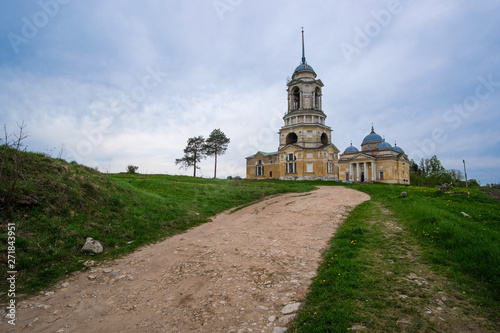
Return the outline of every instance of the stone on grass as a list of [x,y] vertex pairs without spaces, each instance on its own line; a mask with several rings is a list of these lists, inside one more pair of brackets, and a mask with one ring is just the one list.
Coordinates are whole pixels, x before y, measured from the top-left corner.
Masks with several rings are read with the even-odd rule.
[[86,252],[98,254],[102,252],[103,252],[103,246],[96,240],[88,236],[84,245],[81,250],[82,252]]

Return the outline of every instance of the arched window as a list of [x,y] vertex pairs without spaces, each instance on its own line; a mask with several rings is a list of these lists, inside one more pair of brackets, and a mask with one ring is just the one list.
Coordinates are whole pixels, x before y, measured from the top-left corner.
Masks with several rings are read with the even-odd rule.
[[300,92],[298,87],[296,87],[293,89],[292,96],[293,106],[293,110],[298,110],[300,107]]
[[286,138],[286,144],[293,144],[297,142],[298,140],[298,139],[297,135],[293,132],[291,133],[289,133]]
[[321,142],[323,145],[327,145],[328,143],[328,137],[324,132],[321,136]]
[[321,91],[319,87],[318,86],[315,90],[315,108],[319,110],[321,110]]

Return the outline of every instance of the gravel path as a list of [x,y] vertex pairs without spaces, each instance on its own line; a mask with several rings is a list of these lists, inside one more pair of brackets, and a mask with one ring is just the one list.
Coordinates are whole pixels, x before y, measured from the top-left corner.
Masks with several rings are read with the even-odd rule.
[[303,194],[290,194],[275,196],[231,214],[227,212],[217,216],[210,222],[156,244],[144,247],[123,258],[93,267],[88,271],[75,274],[42,294],[19,302],[16,327],[0,323],[3,331],[52,332],[283,332],[305,297],[312,278],[316,273],[322,252],[349,210],[370,198],[366,194],[341,187],[321,187],[315,191]]

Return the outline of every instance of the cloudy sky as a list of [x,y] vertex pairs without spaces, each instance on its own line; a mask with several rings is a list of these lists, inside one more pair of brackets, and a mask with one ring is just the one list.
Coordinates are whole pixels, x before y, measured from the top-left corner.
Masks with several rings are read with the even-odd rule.
[[[496,0],[474,1],[451,0],[433,1],[358,1],[346,0],[326,1],[173,0],[117,1],[41,0],[37,1],[3,1],[0,14],[0,121],[12,134],[23,121],[29,136],[25,142],[29,150],[58,156],[109,172],[125,171],[127,164],[134,164],[144,173],[192,174],[192,170],[180,170],[173,161],[181,157],[188,138],[199,135],[208,136],[213,129],[220,128],[231,140],[227,153],[219,158],[218,177],[245,175],[245,157],[259,151],[276,151],[278,144],[278,133],[286,107],[286,81],[301,60],[301,26],[305,29],[306,58],[324,84],[323,107],[333,131],[333,142],[342,151],[352,143],[359,148],[372,126],[391,144],[396,143],[414,160],[437,155],[447,169],[462,169],[465,159],[469,178],[476,178],[483,184],[500,182],[500,2]],[[210,178],[213,174],[213,159],[202,162],[199,174]]]

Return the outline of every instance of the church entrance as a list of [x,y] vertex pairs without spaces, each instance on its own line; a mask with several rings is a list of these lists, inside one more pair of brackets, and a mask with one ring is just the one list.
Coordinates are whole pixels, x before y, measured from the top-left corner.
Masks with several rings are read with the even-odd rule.
[[364,172],[362,172],[361,175],[361,182],[362,182],[366,181],[363,179],[365,179]]

